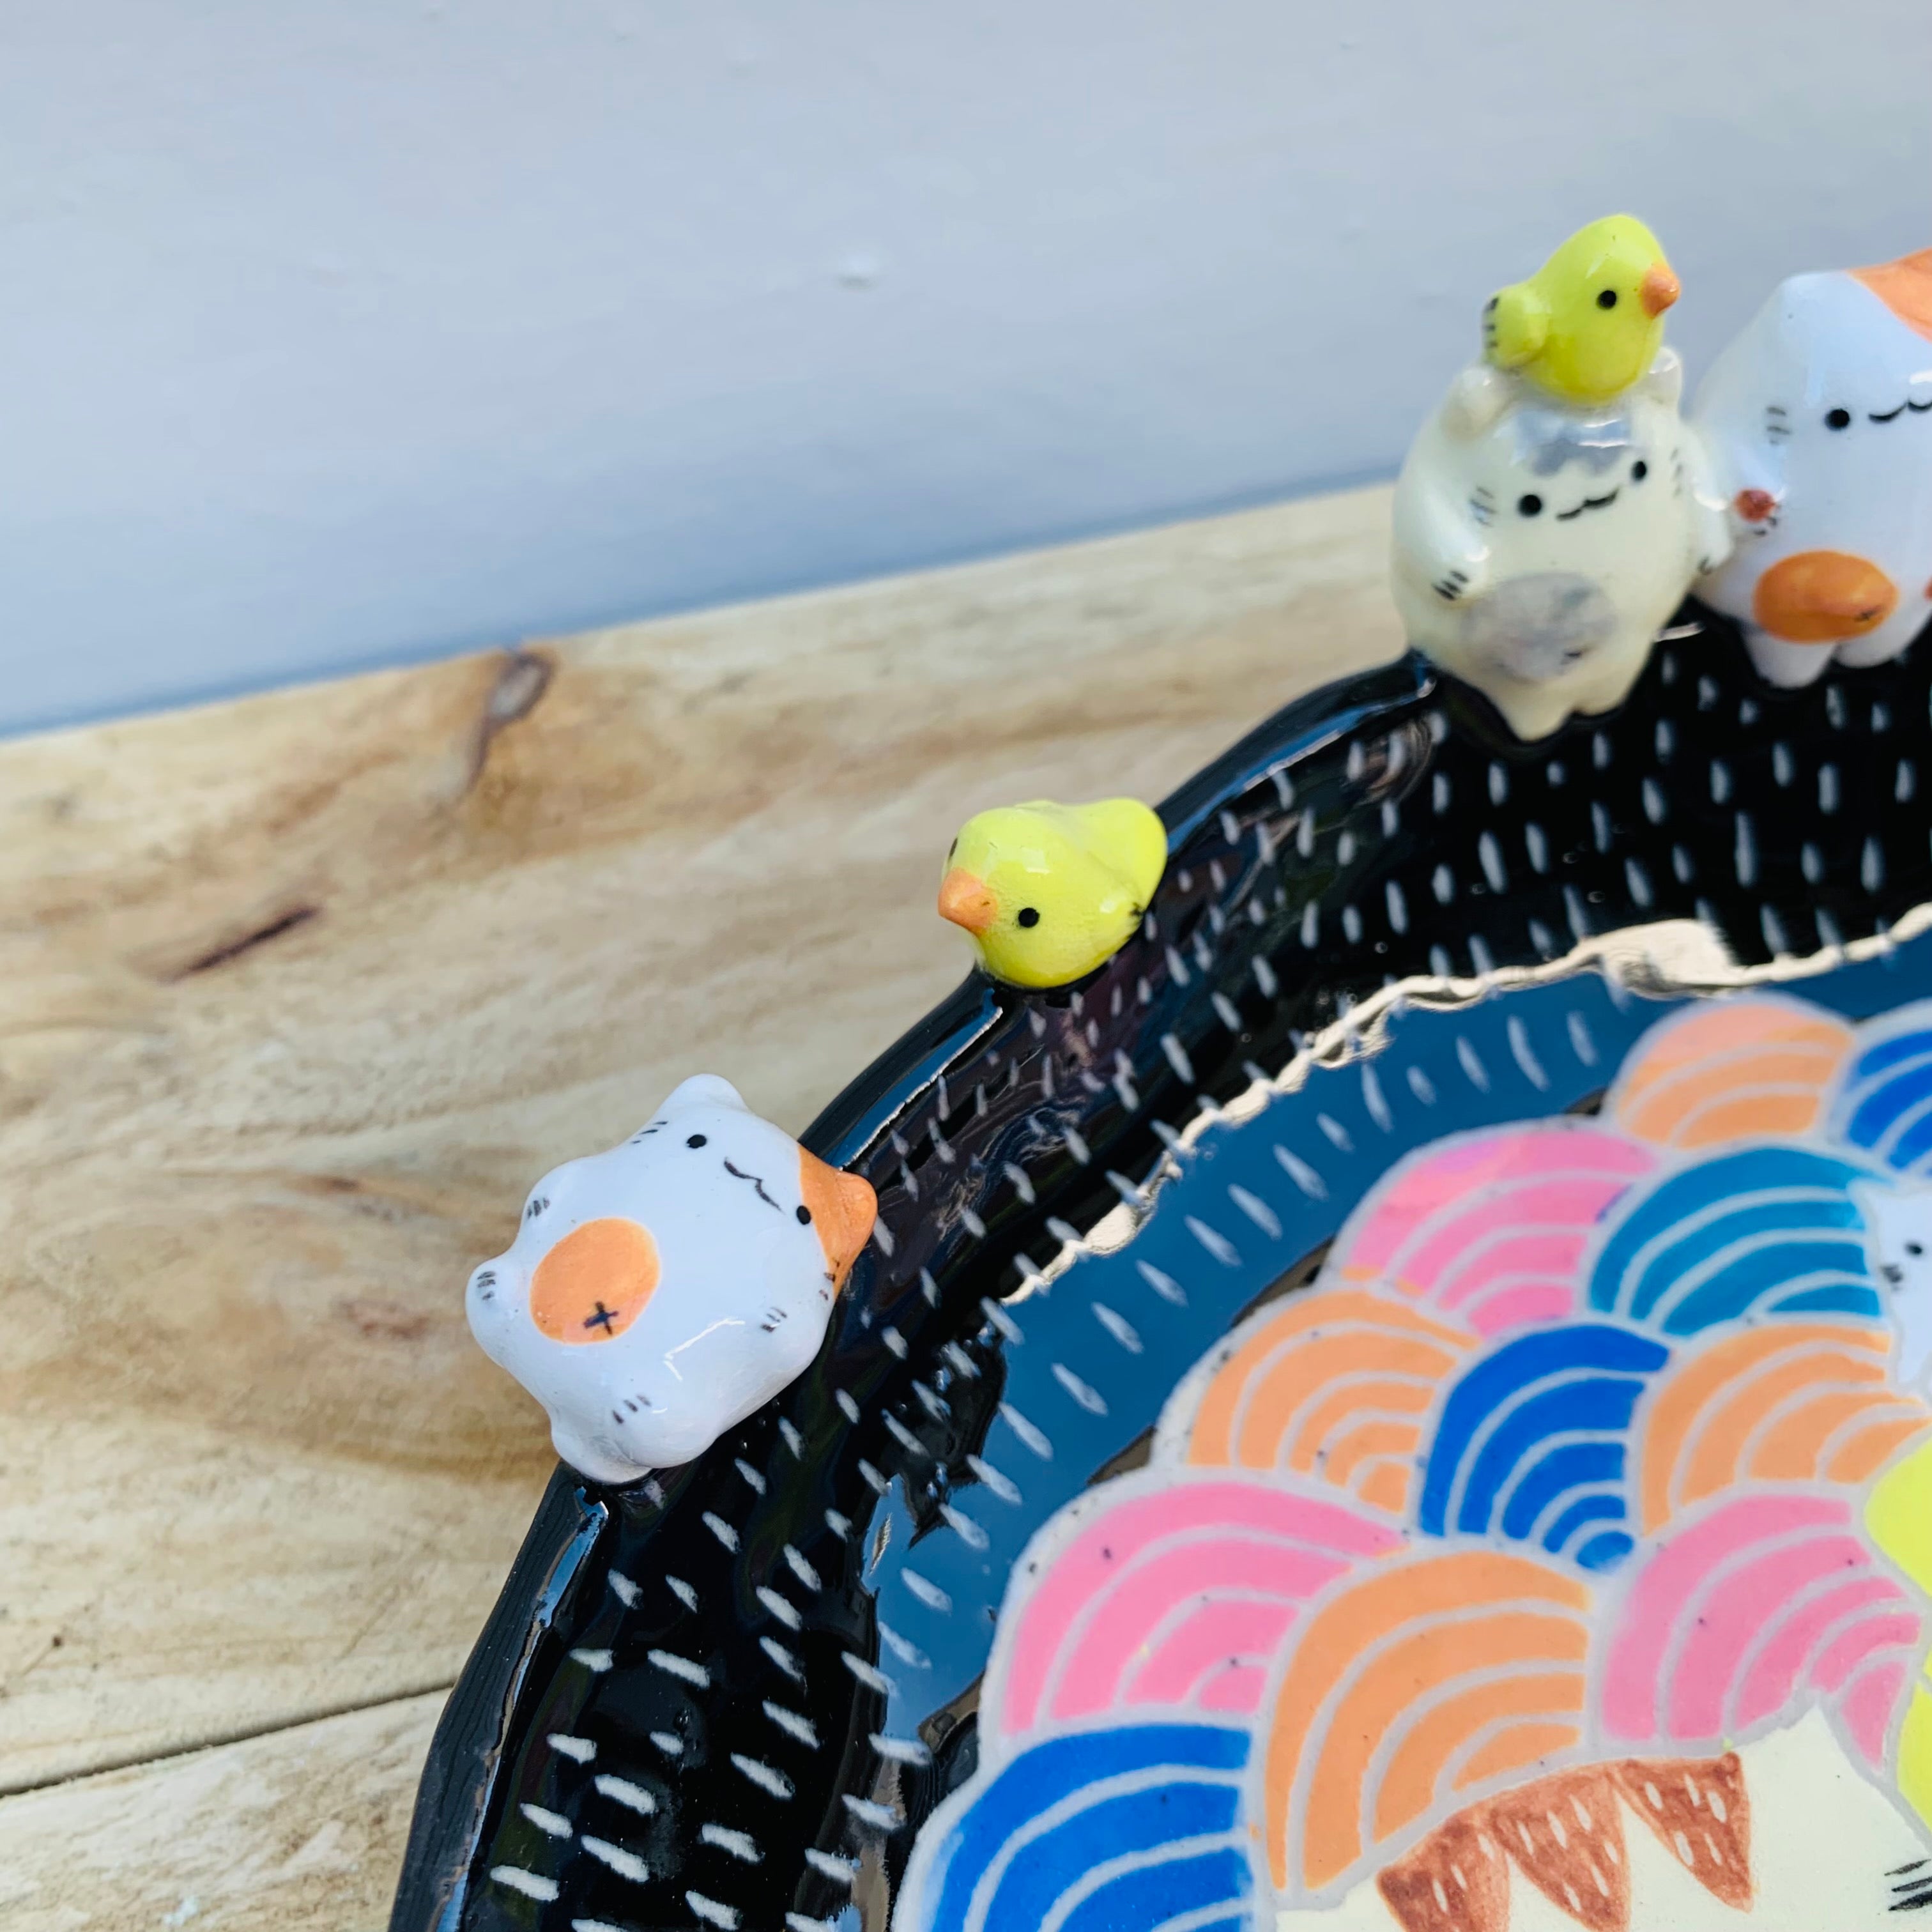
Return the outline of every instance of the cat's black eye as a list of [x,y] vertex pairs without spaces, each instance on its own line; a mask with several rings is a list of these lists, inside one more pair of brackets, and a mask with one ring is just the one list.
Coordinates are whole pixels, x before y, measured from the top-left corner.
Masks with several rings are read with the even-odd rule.
[[1849,427],[1852,419],[1850,412],[1842,406],[1829,410],[1824,419],[1826,426],[1834,430],[1840,430]]
[[1606,310],[1614,308],[1617,304],[1618,298],[1616,291],[1612,289],[1606,288],[1600,292],[1596,298],[1598,307]]
[[1030,907],[1024,907],[1019,910],[1016,916],[1017,923],[1023,928],[1031,928],[1039,922],[1040,914],[1037,910]]
[[801,1225],[809,1225],[812,1220],[812,1214],[808,1207],[802,1204],[795,1209],[796,1218]]
[[1643,459],[1639,459],[1633,464],[1630,473],[1631,480],[1634,482],[1640,482],[1645,479],[1648,472],[1647,463]]
[[702,1133],[694,1133],[688,1137],[686,1144],[688,1148],[698,1148],[706,1145],[708,1137]]
[[1922,1244],[1913,1241],[1905,1244],[1905,1251],[1908,1255],[1915,1258],[1921,1257],[1925,1252]]
[[1526,517],[1534,517],[1540,514],[1544,506],[1541,497],[1533,493],[1525,494],[1520,498],[1516,506],[1520,514]]

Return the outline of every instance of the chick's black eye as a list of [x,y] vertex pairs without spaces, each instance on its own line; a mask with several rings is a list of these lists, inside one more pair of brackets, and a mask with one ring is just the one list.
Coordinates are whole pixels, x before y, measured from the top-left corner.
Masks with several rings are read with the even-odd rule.
[[1824,419],[1826,426],[1834,430],[1840,430],[1848,427],[1852,419],[1850,412],[1843,407],[1838,407],[1828,411]]
[[694,1133],[688,1137],[686,1144],[688,1148],[702,1148],[707,1144],[707,1136],[702,1133]]
[[1645,479],[1648,472],[1648,464],[1643,460],[1639,459],[1633,464],[1630,472],[1631,480],[1634,482],[1640,482]]
[[1520,498],[1516,506],[1520,513],[1525,517],[1534,517],[1540,514],[1544,506],[1543,501],[1540,496],[1534,493],[1525,494]]
[[1618,295],[1613,289],[1606,288],[1599,292],[1596,298],[1597,304],[1600,308],[1608,310],[1614,308],[1618,304]]
[[814,1217],[808,1207],[801,1204],[795,1210],[796,1218],[801,1225],[810,1225]]
[[1020,909],[1016,916],[1017,923],[1022,928],[1031,928],[1039,922],[1040,914],[1037,910],[1030,907],[1025,907]]
[[1905,1244],[1905,1251],[1909,1256],[1916,1258],[1923,1256],[1924,1250],[1922,1244],[1914,1241]]

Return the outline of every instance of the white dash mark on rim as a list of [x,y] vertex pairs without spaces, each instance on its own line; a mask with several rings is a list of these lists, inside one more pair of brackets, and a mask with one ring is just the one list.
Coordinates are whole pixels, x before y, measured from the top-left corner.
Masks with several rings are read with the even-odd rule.
[[[969,1453],[965,1459],[968,1467],[992,1495],[1010,1504],[1018,1505],[1022,1500],[1022,1493],[1017,1485],[1000,1469],[976,1454]],[[913,1573],[904,1572],[908,1577]],[[945,1606],[950,1608],[950,1599]]]
[[1438,864],[1432,875],[1432,888],[1434,896],[1439,904],[1446,904],[1450,902],[1454,895],[1454,875],[1446,864]]
[[1304,908],[1300,923],[1299,934],[1300,943],[1305,949],[1312,950],[1318,940],[1319,912],[1318,902],[1310,900]]
[[647,1881],[650,1870],[644,1859],[602,1838],[586,1834],[580,1840],[584,1850],[620,1876],[639,1883]]
[[802,1617],[797,1608],[770,1586],[760,1585],[755,1593],[759,1600],[770,1613],[788,1628],[795,1632],[802,1628]]
[[685,1894],[686,1904],[698,1917],[721,1928],[722,1932],[735,1932],[740,1923],[740,1916],[736,1910],[692,1889]]
[[1488,1092],[1491,1084],[1488,1072],[1472,1043],[1464,1036],[1459,1034],[1456,1037],[1456,1050],[1459,1062],[1466,1076],[1480,1091]]
[[1064,1364],[1057,1361],[1052,1365],[1053,1375],[1076,1402],[1086,1412],[1102,1418],[1108,1414],[1107,1406],[1099,1392]]
[[834,1880],[850,1884],[856,1881],[858,1874],[857,1866],[814,1847],[808,1849],[805,1856],[808,1864],[823,1875]]
[[1568,1016],[1568,1031],[1573,1052],[1580,1064],[1586,1066],[1594,1066],[1598,1064],[1598,1053],[1583,1015],[1573,1010]]
[[848,1793],[842,1794],[843,1804],[862,1822],[883,1830],[895,1830],[903,1822],[899,1814],[887,1805]]
[[1191,1060],[1177,1036],[1170,1031],[1162,1035],[1160,1043],[1163,1053],[1174,1071],[1181,1079],[1191,1083],[1195,1076]]
[[612,1667],[613,1654],[609,1649],[594,1648],[576,1648],[568,1652],[571,1658],[594,1672],[608,1672]]
[[713,1512],[707,1510],[702,1513],[701,1520],[714,1536],[727,1550],[735,1553],[740,1547],[740,1540],[736,1529]]
[[1818,774],[1818,803],[1820,812],[1828,815],[1836,812],[1839,801],[1840,794],[1838,770],[1834,764],[1828,763],[1820,765]]
[[1020,1443],[1042,1460],[1051,1460],[1054,1453],[1050,1439],[1040,1429],[1009,1402],[1002,1400],[998,1412]]
[[1188,1299],[1180,1285],[1162,1270],[1144,1262],[1136,1262],[1136,1268],[1144,1280],[1154,1292],[1173,1306],[1185,1307]]
[[594,1778],[594,1788],[602,1796],[641,1815],[654,1815],[659,1809],[656,1796],[650,1790],[632,1781],[617,1776],[601,1774]]
[[856,1400],[848,1390],[842,1388],[836,1391],[834,1400],[849,1423],[855,1425],[860,1420],[860,1411]]
[[1228,1030],[1238,1034],[1242,1029],[1242,1019],[1238,1010],[1226,995],[1217,990],[1210,995],[1210,1002],[1217,1016]]
[[788,1418],[781,1418],[778,1425],[781,1435],[788,1450],[796,1460],[802,1461],[805,1459],[805,1444],[802,1434]]
[[1354,1151],[1352,1138],[1342,1124],[1325,1112],[1317,1114],[1317,1124],[1330,1142],[1338,1150],[1347,1153]]
[[988,1322],[1009,1345],[1017,1346],[1024,1342],[1024,1333],[1009,1312],[991,1298],[982,1297],[980,1306]]
[[760,1638],[760,1646],[768,1658],[796,1682],[803,1685],[806,1680],[802,1666],[797,1658],[775,1639],[767,1636]]
[[775,1768],[741,1753],[734,1752],[730,1754],[732,1764],[745,1778],[774,1798],[788,1800],[794,1795],[795,1788],[790,1779]]
[[1184,1226],[1208,1254],[1222,1264],[1231,1268],[1240,1266],[1240,1257],[1238,1250],[1221,1234],[1198,1216],[1189,1215],[1184,1217]]
[[1648,909],[1653,903],[1652,890],[1646,871],[1634,856],[1625,858],[1626,883],[1632,900],[1640,908]]
[[1478,844],[1478,854],[1485,877],[1492,890],[1500,894],[1508,890],[1508,876],[1504,869],[1500,848],[1492,832],[1485,830],[1480,836]]
[[1548,847],[1546,837],[1541,826],[1534,821],[1529,821],[1524,825],[1526,848],[1533,870],[1540,874],[1546,873],[1548,868]]
[[851,1528],[850,1520],[835,1509],[828,1508],[824,1513],[824,1520],[834,1534],[842,1540],[849,1538]]
[[939,1513],[941,1517],[975,1552],[984,1551],[989,1546],[990,1538],[987,1532],[979,1524],[948,1502],[939,1504]]
[[580,1764],[587,1763],[593,1760],[596,1753],[596,1747],[593,1741],[568,1734],[554,1733],[548,1735],[547,1742],[551,1748]]
[[814,1726],[808,1718],[768,1699],[762,1702],[762,1708],[767,1718],[788,1736],[813,1749],[818,1749],[820,1741]]
[[647,1652],[648,1660],[657,1668],[699,1688],[708,1688],[711,1681],[707,1668],[674,1653],[653,1648]]
[[1274,971],[1267,959],[1258,955],[1251,961],[1251,971],[1264,997],[1271,999],[1276,997],[1279,989],[1279,982]]
[[573,1828],[569,1821],[560,1814],[541,1806],[526,1802],[518,1807],[523,1816],[540,1831],[554,1838],[567,1839],[573,1835]]
[[641,1594],[640,1587],[630,1579],[614,1570],[608,1574],[608,1580],[611,1589],[626,1608],[634,1607]]
[[502,1865],[492,1868],[490,1875],[494,1881],[527,1898],[542,1902],[554,1901],[559,1895],[560,1888],[556,1880],[512,1866]]
[[932,1667],[930,1658],[921,1650],[880,1619],[876,1625],[882,1644],[896,1658],[910,1668],[928,1670]]
[[853,1652],[842,1652],[844,1662],[852,1676],[864,1687],[879,1694],[890,1696],[896,1694],[897,1687],[893,1679],[868,1660]]
[[1364,1106],[1375,1124],[1384,1133],[1393,1131],[1393,1114],[1388,1104],[1378,1074],[1372,1066],[1364,1064],[1361,1070],[1361,1083]]
[[928,1609],[940,1614],[950,1613],[953,1604],[950,1594],[919,1573],[908,1569],[902,1569],[901,1577],[908,1591]]
[[1094,1316],[1116,1342],[1130,1354],[1138,1354],[1144,1352],[1144,1345],[1138,1333],[1130,1322],[1107,1304],[1096,1300],[1091,1304]]
[[[1279,1238],[1282,1230],[1280,1221],[1268,1204],[1250,1191],[1236,1184],[1231,1184],[1227,1190],[1231,1201],[1256,1226],[1271,1238]],[[1139,1352],[1138,1340],[1133,1352]]]
[[1406,934],[1408,929],[1408,919],[1406,900],[1400,886],[1394,880],[1390,880],[1385,883],[1385,903],[1388,922],[1392,931],[1399,935]]
[[1417,1100],[1425,1106],[1434,1106],[1437,1098],[1436,1090],[1420,1066],[1411,1066],[1406,1071],[1406,1082]]
[[880,1733],[873,1733],[869,1740],[874,1749],[883,1759],[916,1766],[925,1766],[931,1762],[931,1750],[923,1742],[916,1740],[892,1738]]
[[694,1587],[685,1580],[666,1574],[664,1580],[667,1586],[688,1610],[696,1612],[699,1606],[699,1598]]
[[674,1757],[682,1756],[685,1748],[682,1740],[676,1733],[656,1730],[648,1734],[653,1744],[668,1755]]
[[760,1496],[765,1495],[766,1490],[766,1480],[762,1474],[742,1457],[734,1458],[734,1466],[742,1479]]
[[1327,1199],[1328,1191],[1322,1175],[1312,1167],[1282,1144],[1274,1144],[1273,1150],[1276,1160],[1304,1194],[1312,1199]]
[[810,1917],[795,1911],[788,1911],[784,1922],[789,1932],[838,1932],[834,1922]]
[[1756,874],[1756,850],[1751,820],[1748,814],[1739,812],[1736,816],[1733,866],[1738,884],[1747,887],[1754,884]]
[[818,1592],[823,1586],[817,1571],[792,1544],[784,1545],[782,1553],[785,1562],[799,1581],[808,1589]]
[[1513,1057],[1526,1078],[1540,1091],[1548,1089],[1549,1077],[1535,1054],[1521,1016],[1511,1014],[1506,1022],[1506,1032]]

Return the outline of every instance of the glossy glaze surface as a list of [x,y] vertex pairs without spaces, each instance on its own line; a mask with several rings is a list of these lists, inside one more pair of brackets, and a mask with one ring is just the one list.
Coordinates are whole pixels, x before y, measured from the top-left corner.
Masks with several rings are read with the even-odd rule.
[[[1077,989],[1026,998],[975,978],[827,1112],[806,1144],[878,1187],[881,1219],[823,1352],[799,1382],[694,1463],[624,1490],[560,1490],[513,1591],[454,1700],[420,1806],[397,1926],[698,1923],[884,1922],[916,1825],[974,1767],[973,1697],[1012,1562],[1030,1536],[1104,1469],[1138,1456],[1179,1371],[1319,1249],[1392,1157],[1444,1130],[1556,1111],[1588,1099],[1656,1010],[1576,976],[1447,1018],[1413,1012],[1378,1060],[1314,1075],[1244,1126],[1214,1112],[1292,1061],[1298,1040],[1396,977],[1478,974],[1560,957],[1582,935],[1699,916],[1748,964],[1870,938],[1927,898],[1928,819],[1919,782],[1928,674],[1913,658],[1789,695],[1766,690],[1720,632],[1660,650],[1629,708],[1534,748],[1519,745],[1479,698],[1412,661],[1290,708],[1166,805],[1171,860],[1142,934]],[[1918,947],[1809,986],[1843,1011],[1868,1013],[1905,998]],[[1060,1245],[1119,1210],[1134,1238],[1042,1279]]]
[[1700,596],[1739,622],[1758,669],[1780,686],[1809,683],[1834,662],[1863,666],[1894,656],[1925,625],[1932,600],[1932,250],[1874,269],[1790,277],[1720,355],[1698,390],[1693,422],[1711,449],[1718,488],[1732,507],[1738,540],[1730,562],[1702,579]]

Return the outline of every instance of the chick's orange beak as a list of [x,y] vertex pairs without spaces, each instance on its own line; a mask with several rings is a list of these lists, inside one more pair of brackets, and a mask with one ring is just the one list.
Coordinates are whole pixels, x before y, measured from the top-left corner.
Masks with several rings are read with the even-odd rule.
[[994,922],[998,908],[992,891],[984,881],[962,868],[950,868],[942,880],[937,908],[941,916],[977,936],[984,933]]
[[1647,270],[1640,285],[1639,299],[1646,313],[1653,317],[1660,315],[1678,300],[1682,290],[1678,280],[1667,264],[1660,260]]

